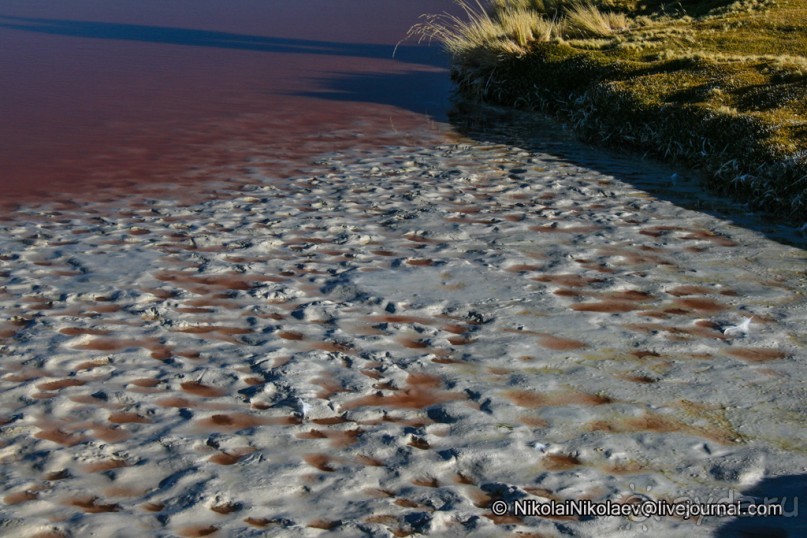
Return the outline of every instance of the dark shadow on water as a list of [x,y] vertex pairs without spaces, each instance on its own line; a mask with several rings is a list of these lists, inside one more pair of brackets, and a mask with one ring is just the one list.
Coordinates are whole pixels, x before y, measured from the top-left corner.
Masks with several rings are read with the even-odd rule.
[[701,185],[695,173],[684,168],[659,163],[634,154],[624,154],[584,144],[575,138],[570,129],[545,116],[471,102],[457,98],[448,114],[450,123],[459,133],[478,141],[515,146],[533,152],[543,153],[561,161],[584,166],[609,175],[648,193],[656,198],[669,201],[681,207],[705,213],[738,226],[755,231],[777,242],[807,250],[807,237],[804,230],[797,229],[801,224],[778,222],[725,197],[711,194]]
[[747,491],[742,492],[742,497],[738,499],[742,504],[748,503],[761,504],[780,504],[783,508],[783,515],[770,517],[743,517],[734,519],[721,526],[713,536],[720,538],[796,538],[807,537],[807,474],[783,476],[764,480]]
[[405,73],[334,73],[332,77],[314,79],[321,90],[293,94],[321,99],[385,104],[427,115],[439,121],[447,120],[457,132],[474,140],[517,147],[542,154],[541,159],[584,166],[611,176],[646,192],[657,198],[669,201],[681,207],[705,213],[738,226],[756,231],[777,242],[807,250],[807,236],[789,223],[776,222],[728,198],[708,193],[699,182],[695,174],[684,169],[644,159],[637,155],[623,154],[585,144],[576,139],[569,129],[545,116],[471,102],[457,97],[446,103],[442,98],[451,92],[452,85],[445,73],[413,70]]
[[435,120],[444,122],[448,121],[449,96],[452,84],[446,72],[442,71],[413,70],[401,73],[334,73],[332,77],[312,79],[321,90],[294,93],[293,95],[338,101],[373,103],[388,105],[428,116]]
[[638,155],[624,154],[587,145],[576,139],[569,130],[546,116],[485,105],[456,98],[449,104],[442,99],[451,92],[452,85],[445,73],[413,70],[405,73],[334,73],[331,77],[314,79],[321,90],[294,94],[321,99],[385,104],[427,115],[438,121],[448,120],[457,132],[475,140],[524,148],[530,151],[548,154],[557,161],[584,166],[612,176],[646,192],[657,198],[669,201],[681,207],[709,214],[738,226],[756,231],[775,241],[807,250],[807,236],[787,223],[776,222],[725,197],[708,193],[697,180],[697,175],[682,168],[641,159]]
[[401,44],[397,48],[392,45],[349,43],[283,38],[169,27],[73,20],[20,17],[0,15],[0,29],[4,29],[81,38],[138,42],[275,53],[325,55],[383,59],[390,59],[394,56],[398,61],[433,66],[445,66],[445,60],[435,53],[435,49],[423,46]]

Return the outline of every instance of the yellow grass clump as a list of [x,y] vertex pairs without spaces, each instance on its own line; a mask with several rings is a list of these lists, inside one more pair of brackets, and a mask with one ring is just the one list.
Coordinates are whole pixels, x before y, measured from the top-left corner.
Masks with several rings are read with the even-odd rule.
[[613,12],[603,12],[595,6],[587,4],[576,4],[566,13],[565,22],[565,34],[569,36],[588,37],[606,37],[618,32],[626,30],[630,25],[629,20],[625,14]]
[[423,22],[415,25],[410,29],[408,37],[416,37],[420,40],[438,40],[454,58],[461,60],[473,54],[478,60],[488,56],[497,56],[503,54],[522,54],[527,51],[531,43],[548,41],[558,33],[558,26],[554,21],[546,19],[537,11],[529,7],[530,2],[522,0],[493,11],[487,10],[479,0],[472,4],[464,0],[457,0],[457,4],[464,10],[465,18],[445,13],[434,15],[423,15]]

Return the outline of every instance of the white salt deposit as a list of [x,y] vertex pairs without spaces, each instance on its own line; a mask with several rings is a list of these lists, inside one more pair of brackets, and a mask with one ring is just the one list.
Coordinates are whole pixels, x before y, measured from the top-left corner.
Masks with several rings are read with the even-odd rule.
[[[285,180],[270,177],[225,183],[205,202],[137,198],[24,208],[2,225],[0,256],[2,327],[0,476],[5,489],[0,535],[31,536],[48,530],[78,536],[318,535],[330,529],[342,536],[469,535],[577,536],[706,535],[732,525],[730,518],[496,516],[492,502],[586,500],[621,503],[637,498],[717,500],[747,492],[768,497],[803,481],[806,470],[804,415],[807,307],[804,291],[805,251],[767,239],[762,233],[655,198],[635,185],[670,173],[631,161],[580,154],[587,164],[540,151],[463,139],[459,144],[324,156],[304,175]],[[803,517],[756,520],[772,533],[804,531]]]

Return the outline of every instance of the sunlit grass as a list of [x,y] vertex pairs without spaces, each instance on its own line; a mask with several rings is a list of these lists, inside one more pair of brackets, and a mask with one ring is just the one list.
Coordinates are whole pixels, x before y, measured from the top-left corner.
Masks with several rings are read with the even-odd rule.
[[628,17],[622,13],[602,11],[594,5],[586,4],[573,5],[566,13],[565,22],[565,34],[569,36],[592,37],[605,37],[627,29],[630,25]]
[[532,43],[547,42],[554,38],[575,37],[597,37],[608,36],[626,29],[631,25],[628,17],[621,12],[601,11],[596,5],[583,3],[570,3],[564,0],[494,0],[488,5],[483,5],[480,0],[476,0],[472,3],[465,0],[455,0],[464,12],[464,17],[449,14],[423,15],[423,21],[411,27],[409,34],[418,38],[439,41],[455,59],[484,52],[525,53]]
[[488,10],[478,1],[474,4],[461,0],[456,3],[464,10],[464,18],[449,14],[423,15],[423,21],[413,26],[409,32],[410,37],[416,37],[420,40],[438,40],[456,61],[473,55],[478,63],[487,63],[501,54],[517,54],[524,53],[532,42],[550,40],[556,33],[557,25],[524,5],[504,6],[494,11]]

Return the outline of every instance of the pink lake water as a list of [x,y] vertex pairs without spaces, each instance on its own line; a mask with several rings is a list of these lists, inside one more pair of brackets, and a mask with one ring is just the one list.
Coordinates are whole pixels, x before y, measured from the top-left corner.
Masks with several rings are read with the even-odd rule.
[[444,132],[450,85],[446,59],[437,46],[426,47],[409,40],[394,48],[421,14],[452,9],[450,0],[148,0],[95,0],[57,1],[5,0],[0,5],[0,180],[4,202],[47,199],[56,196],[92,196],[100,189],[133,189],[163,185],[199,185],[215,170],[249,164],[267,174],[292,173],[318,153],[358,147],[371,147],[429,138]]

